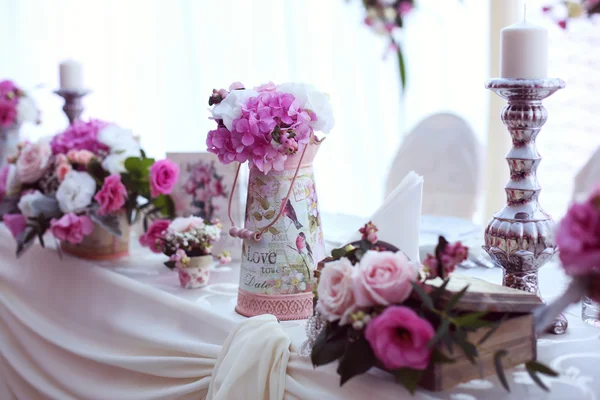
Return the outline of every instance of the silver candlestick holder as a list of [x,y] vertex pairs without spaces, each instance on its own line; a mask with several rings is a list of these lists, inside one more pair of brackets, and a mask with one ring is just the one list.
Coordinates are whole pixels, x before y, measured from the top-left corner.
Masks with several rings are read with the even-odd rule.
[[[552,258],[556,251],[556,246],[553,235],[555,224],[550,215],[543,210],[538,201],[541,187],[535,174],[542,158],[537,150],[535,140],[542,127],[547,120],[548,114],[542,103],[543,100],[565,86],[564,80],[556,79],[492,79],[486,83],[486,87],[508,101],[500,115],[512,138],[512,148],[506,157],[510,171],[510,179],[505,189],[508,204],[495,214],[485,230],[485,250],[496,264],[503,268],[503,286],[526,291],[539,295],[538,272],[539,268]],[[552,333],[563,334],[567,327],[567,320],[562,316],[551,328]]]
[[60,89],[53,92],[64,98],[65,102],[63,109],[69,120],[70,124],[79,119],[84,109],[82,102],[83,97],[91,92],[88,90],[81,90]]

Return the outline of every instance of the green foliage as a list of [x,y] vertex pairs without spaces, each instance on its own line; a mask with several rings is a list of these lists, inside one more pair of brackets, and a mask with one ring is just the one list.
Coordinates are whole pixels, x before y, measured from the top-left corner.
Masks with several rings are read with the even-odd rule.
[[546,391],[549,391],[549,389],[544,383],[538,375],[538,373],[541,374],[553,377],[557,377],[558,373],[550,368],[538,362],[532,360],[526,363],[525,366],[527,372],[534,382],[541,388]]
[[314,366],[324,365],[332,362],[342,357],[346,349],[347,339],[347,333],[348,327],[343,328],[335,324],[326,323],[326,324],[317,337],[311,353],[311,360]]
[[409,368],[402,368],[392,372],[397,382],[403,385],[411,394],[415,393],[417,386],[422,376],[423,371]]
[[506,356],[509,353],[505,350],[498,350],[494,355],[494,362],[497,375],[503,387],[510,393],[510,388],[506,377],[502,363],[502,358]]
[[340,376],[340,385],[342,385],[354,376],[367,372],[372,367],[376,365],[377,360],[369,344],[362,334],[356,341],[348,341],[345,351],[339,360],[339,363],[337,371]]

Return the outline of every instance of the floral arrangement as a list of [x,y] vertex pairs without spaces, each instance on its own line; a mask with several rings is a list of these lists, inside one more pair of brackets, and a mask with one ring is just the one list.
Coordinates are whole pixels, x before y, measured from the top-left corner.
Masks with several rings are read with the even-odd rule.
[[228,194],[223,183],[224,176],[218,174],[214,162],[207,163],[203,161],[187,165],[187,171],[189,174],[183,186],[184,191],[192,197],[192,205],[199,210],[194,214],[206,220],[212,220],[216,211],[218,211],[218,206],[214,204],[214,200],[220,197],[227,198]]
[[175,207],[169,195],[177,180],[179,172],[177,165],[168,160],[157,161],[146,156],[132,132],[101,120],[91,120],[86,122],[78,121],[49,141],[42,140],[36,143],[23,143],[18,146],[18,152],[0,171],[0,214],[18,243],[17,256],[37,238],[44,247],[43,235],[49,230],[55,238],[75,244],[81,243],[93,230],[94,222],[112,233],[120,236],[118,216],[125,215],[130,224],[137,220],[140,211],[144,210],[144,225],[147,226],[148,220],[160,215],[173,216]]
[[30,97],[10,80],[0,81],[0,127],[5,128],[24,122],[30,122],[39,123],[39,112],[32,98]]
[[[454,294],[444,305],[441,301],[455,266],[466,259],[469,250],[459,242],[450,244],[441,236],[434,254],[428,255],[423,269],[411,261],[402,252],[387,243],[378,241],[376,227],[370,223],[361,228],[362,240],[333,251],[332,257],[325,260],[315,274],[318,284],[316,291],[315,317],[321,326],[312,347],[311,359],[315,367],[339,360],[338,372],[341,384],[375,366],[382,368],[392,373],[398,382],[413,393],[425,371],[434,363],[453,363],[452,347],[458,347],[474,365],[479,361],[478,347],[489,338],[501,323],[486,319],[487,312],[464,313],[454,309],[468,288]],[[552,370],[534,361],[526,363],[527,370],[537,383],[544,386],[536,373],[555,374]],[[497,373],[504,386],[508,389],[501,361],[507,351],[499,350],[495,355]],[[489,326],[487,334],[477,343],[469,342],[467,334]],[[437,277],[444,281],[439,287],[427,285],[427,281]],[[450,352],[439,351],[443,343]]]
[[562,29],[567,29],[569,20],[590,16],[600,13],[600,0],[562,0],[557,3],[551,5],[547,5],[542,8],[542,11],[546,14],[551,15]]
[[236,161],[242,163],[248,161],[250,166],[266,173],[273,169],[279,171],[283,170],[285,159],[301,150],[307,145],[316,141],[314,131],[330,132],[334,124],[333,112],[327,95],[306,84],[286,83],[278,86],[271,82],[248,90],[241,83],[237,82],[229,86],[229,90],[214,90],[209,99],[213,119],[217,122],[217,128],[209,132],[206,140],[208,151],[217,155],[222,163],[227,164]]
[[572,204],[566,215],[559,224],[556,233],[556,240],[559,247],[559,258],[566,274],[573,278],[571,283],[563,295],[554,302],[540,309],[536,315],[537,325],[540,330],[545,328],[567,307],[572,303],[579,302],[582,296],[588,296],[596,302],[600,302],[600,184],[590,195],[586,201]]
[[[207,223],[204,219],[197,217],[188,217],[186,218],[177,218],[171,222],[167,220],[157,220],[152,223],[146,233],[140,238],[140,242],[143,246],[148,247],[154,252],[159,253],[163,253],[171,258],[164,264],[170,268],[185,268],[189,266],[191,257],[197,257],[211,255],[212,245],[219,240],[222,227],[218,221]],[[219,259],[223,258],[227,259],[227,255],[223,254]]]
[[415,1],[413,0],[362,0],[366,13],[364,20],[365,24],[378,34],[387,37],[389,41],[389,50],[396,52],[399,64],[399,69],[402,87],[406,86],[406,71],[403,53],[399,40],[404,24],[404,20],[409,13],[413,10]]

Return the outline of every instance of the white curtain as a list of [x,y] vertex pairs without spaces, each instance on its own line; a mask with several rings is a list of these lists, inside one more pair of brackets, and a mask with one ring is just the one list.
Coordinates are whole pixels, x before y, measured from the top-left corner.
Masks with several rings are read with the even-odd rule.
[[384,59],[387,42],[364,26],[361,0],[255,0],[196,1],[192,0],[0,0],[0,47],[2,51],[0,78],[12,78],[27,89],[43,83],[33,94],[43,110],[43,125],[24,128],[25,133],[33,138],[56,133],[66,125],[66,119],[61,111],[62,99],[51,93],[58,85],[57,63],[66,58],[74,58],[84,63],[86,85],[94,92],[85,99],[86,115],[111,120],[139,134],[148,153],[159,156],[168,151],[203,151],[206,132],[214,126],[207,118],[207,98],[213,88],[227,87],[233,80],[252,85],[270,81],[308,81],[331,95],[337,122],[317,158],[316,169],[322,210],[365,215],[375,210],[383,199],[385,175],[404,131],[434,111],[455,111],[466,117],[483,137],[485,122],[485,92],[482,88],[486,62],[486,3],[479,0],[452,1],[422,0],[418,9],[409,19],[405,43],[409,74],[406,107],[402,107],[396,57],[392,54]]

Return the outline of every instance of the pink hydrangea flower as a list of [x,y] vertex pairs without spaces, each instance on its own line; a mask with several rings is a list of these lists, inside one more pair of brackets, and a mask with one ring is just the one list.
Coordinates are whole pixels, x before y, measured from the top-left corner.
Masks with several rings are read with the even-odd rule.
[[157,253],[161,253],[163,248],[163,242],[162,240],[165,236],[168,226],[169,228],[170,220],[160,219],[152,222],[148,229],[139,239],[140,244],[145,247],[148,247],[152,252]]
[[21,214],[3,214],[3,221],[6,226],[9,230],[15,239],[26,229],[26,223],[27,225],[26,217]]
[[94,229],[94,225],[91,219],[87,215],[79,216],[73,213],[64,214],[60,219],[52,219],[50,225],[50,230],[57,239],[75,244],[81,243],[83,241],[84,237],[90,235]]
[[51,143],[53,154],[57,154],[61,153],[66,154],[71,150],[87,150],[97,155],[104,155],[108,153],[109,148],[97,140],[98,133],[104,128],[110,124],[100,120],[90,120],[88,121],[76,121],[71,125],[62,133],[54,137]]
[[402,368],[410,368],[423,371],[429,365],[432,349],[427,346],[428,342],[432,339],[435,333],[434,329],[428,321],[418,316],[412,309],[402,306],[393,306],[385,309],[383,313],[372,319],[366,327],[365,336],[378,360],[389,370],[394,370]]
[[106,215],[117,212],[123,208],[127,196],[127,190],[121,181],[121,176],[118,174],[108,176],[105,180],[102,187],[94,197],[94,198],[99,204],[98,215]]
[[[0,81],[0,97],[5,97],[9,93],[14,93],[19,91],[18,87],[16,85],[13,81],[9,80],[2,80],[4,81]],[[13,98],[8,100],[13,100],[15,103],[16,101],[17,100]]]
[[566,215],[560,223],[556,233],[556,238],[560,251],[559,255],[566,272],[570,275],[577,276],[600,272],[600,196],[597,197],[593,195],[590,199],[584,203],[577,203],[572,205],[569,209]]
[[180,170],[178,165],[172,161],[167,159],[156,161],[150,168],[150,188],[152,197],[156,197],[162,194],[169,194],[173,189],[178,179]]

